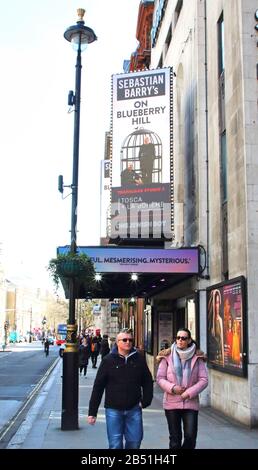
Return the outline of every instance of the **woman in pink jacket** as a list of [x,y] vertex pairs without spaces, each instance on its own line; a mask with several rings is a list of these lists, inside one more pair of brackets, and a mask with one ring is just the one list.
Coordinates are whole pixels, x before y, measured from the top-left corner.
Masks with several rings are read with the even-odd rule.
[[[196,345],[191,336],[191,332],[186,328],[180,328],[177,334],[176,339],[171,348],[161,351],[157,357],[158,362],[160,362],[156,379],[160,387],[164,390],[163,407],[164,408],[169,430],[169,448],[174,450],[183,448],[186,449],[195,449],[198,426],[199,393],[207,387],[208,383],[208,376],[205,363],[205,357],[203,352],[196,349]],[[183,422],[184,439],[182,444],[182,424]]]

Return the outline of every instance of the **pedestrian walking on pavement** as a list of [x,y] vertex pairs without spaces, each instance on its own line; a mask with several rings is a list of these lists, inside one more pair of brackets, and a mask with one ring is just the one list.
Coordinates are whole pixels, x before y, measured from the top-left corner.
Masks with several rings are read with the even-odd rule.
[[[191,333],[188,329],[183,327],[178,330],[176,339],[171,348],[160,351],[157,357],[159,364],[156,380],[159,385],[164,391],[163,406],[167,421],[169,433],[169,448],[175,450],[183,448],[186,449],[195,449],[198,427],[199,394],[208,386],[208,376],[205,362],[206,358],[203,352],[196,349],[196,344],[191,337]],[[184,435],[182,444],[182,423]]]
[[99,354],[100,348],[100,343],[101,339],[97,336],[94,336],[91,340],[91,354],[92,368],[97,368],[97,359]]
[[84,377],[86,377],[87,371],[88,361],[91,354],[90,345],[90,343],[88,342],[86,337],[85,336],[82,340],[82,342],[79,347],[79,367],[80,375],[84,374]]
[[98,409],[105,389],[105,403],[104,401],[106,419],[107,435],[110,449],[139,449],[143,436],[142,409],[150,405],[153,397],[153,383],[152,376],[143,355],[136,350],[133,346],[132,332],[128,329],[123,329],[117,336],[116,343],[111,352],[104,357],[100,365],[95,380],[89,404],[88,421],[89,424],[95,425]]
[[49,348],[50,344],[48,338],[49,337],[46,337],[44,343],[44,349],[46,357],[49,355]]
[[106,334],[104,334],[102,339],[100,343],[100,352],[102,360],[103,358],[103,357],[107,355],[110,351],[110,349],[108,339],[108,335]]

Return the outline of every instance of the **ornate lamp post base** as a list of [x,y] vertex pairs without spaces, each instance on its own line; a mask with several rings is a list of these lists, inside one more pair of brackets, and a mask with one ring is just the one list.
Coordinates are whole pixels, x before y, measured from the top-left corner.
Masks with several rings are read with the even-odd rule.
[[63,361],[63,373],[62,396],[61,430],[74,430],[79,429],[78,414],[78,346],[76,339],[77,325],[67,325],[67,338],[66,349],[64,350]]

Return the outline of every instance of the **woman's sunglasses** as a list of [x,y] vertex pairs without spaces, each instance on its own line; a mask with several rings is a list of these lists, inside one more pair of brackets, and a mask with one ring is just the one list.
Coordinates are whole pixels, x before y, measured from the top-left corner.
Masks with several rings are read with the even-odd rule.
[[188,339],[188,337],[182,336],[177,336],[176,339],[179,340],[181,339],[183,341],[187,341]]

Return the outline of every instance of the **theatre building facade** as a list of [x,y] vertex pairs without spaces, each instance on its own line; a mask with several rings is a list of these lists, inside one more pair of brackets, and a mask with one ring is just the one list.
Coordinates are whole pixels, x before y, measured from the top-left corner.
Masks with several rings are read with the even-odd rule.
[[[228,0],[161,0],[152,2],[140,2],[137,28],[139,63],[136,50],[130,61],[131,77],[138,78],[137,82],[120,81],[120,76],[114,77],[113,99],[118,100],[114,103],[111,134],[113,131],[112,168],[112,203],[120,204],[122,197],[143,195],[139,202],[163,207],[164,220],[168,215],[165,203],[170,202],[172,240],[165,236],[164,248],[173,250],[198,249],[199,263],[198,272],[176,274],[168,279],[165,274],[152,280],[128,305],[123,321],[133,327],[137,346],[144,350],[150,368],[155,376],[156,371],[155,356],[159,350],[170,345],[179,327],[187,326],[208,356],[209,388],[202,395],[202,403],[213,407],[240,422],[253,427],[258,425],[258,320],[257,316],[258,294],[258,202],[257,47],[258,35],[256,27],[256,1]],[[139,150],[147,133],[155,148],[155,157],[150,170],[146,169],[141,162]],[[131,162],[135,174],[145,179],[130,192],[130,187],[122,188],[120,174]],[[145,39],[144,17],[150,26],[150,43],[149,58],[143,61],[141,44]],[[161,190],[140,192],[142,188],[153,188],[160,185]],[[149,71],[153,80],[141,79]],[[137,119],[129,130],[128,124],[130,119]],[[161,76],[164,72],[164,85],[169,92],[164,91]],[[134,96],[134,87],[139,87],[138,96]]]

